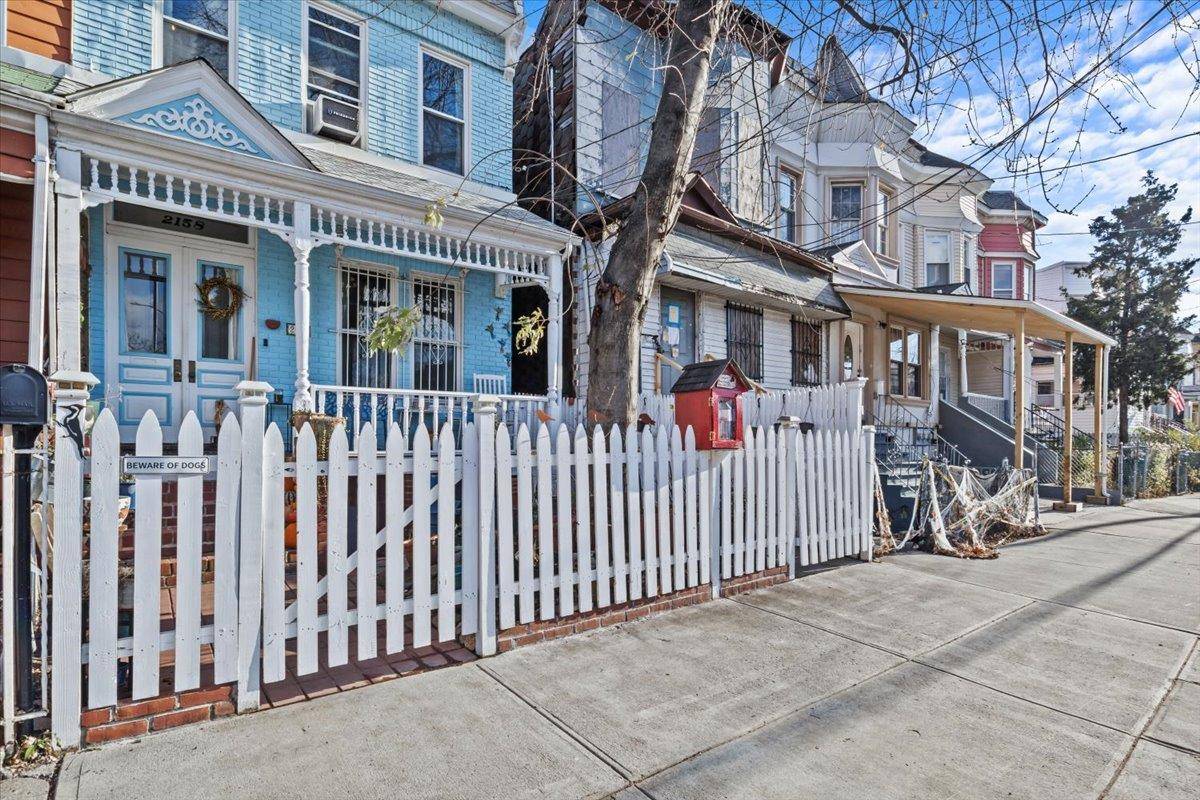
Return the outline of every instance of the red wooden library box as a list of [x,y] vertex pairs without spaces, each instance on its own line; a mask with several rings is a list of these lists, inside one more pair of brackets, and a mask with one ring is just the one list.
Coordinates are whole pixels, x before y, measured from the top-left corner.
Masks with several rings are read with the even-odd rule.
[[743,412],[741,395],[752,387],[750,382],[732,359],[698,362],[685,366],[671,390],[675,397],[675,420],[678,427],[685,432],[690,425],[694,432],[697,450],[736,449],[743,445]]

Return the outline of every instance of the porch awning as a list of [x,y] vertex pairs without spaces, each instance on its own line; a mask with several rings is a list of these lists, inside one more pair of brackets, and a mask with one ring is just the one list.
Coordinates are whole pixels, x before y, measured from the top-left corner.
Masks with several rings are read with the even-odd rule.
[[1032,301],[980,297],[965,295],[941,294],[863,286],[840,286],[836,289],[851,305],[871,307],[920,323],[945,325],[959,328],[1010,333],[1015,330],[1016,318],[1019,313],[1025,314],[1025,336],[1063,342],[1068,332],[1073,334],[1075,343],[1115,346],[1116,340],[1058,312]]

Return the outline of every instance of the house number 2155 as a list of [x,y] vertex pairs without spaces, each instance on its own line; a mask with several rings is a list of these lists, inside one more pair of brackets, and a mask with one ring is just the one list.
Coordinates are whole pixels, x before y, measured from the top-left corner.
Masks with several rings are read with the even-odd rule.
[[169,214],[164,214],[160,220],[160,224],[186,229],[203,230],[205,226],[205,222],[203,220],[181,215]]

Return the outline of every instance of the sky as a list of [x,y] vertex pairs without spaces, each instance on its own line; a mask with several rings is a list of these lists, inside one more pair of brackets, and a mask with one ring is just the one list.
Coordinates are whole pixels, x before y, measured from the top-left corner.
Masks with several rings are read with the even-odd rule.
[[[996,91],[981,78],[940,85],[934,91],[908,97],[908,115],[922,123],[915,137],[935,151],[978,166],[995,181],[992,188],[1013,190],[1050,219],[1039,239],[1040,266],[1063,260],[1088,260],[1093,243],[1087,224],[1138,192],[1140,179],[1148,169],[1180,187],[1172,212],[1177,218],[1190,204],[1200,221],[1200,134],[1200,110],[1200,96],[1191,96],[1199,88],[1200,0],[1182,3],[1186,24],[1184,30],[1161,25],[1163,18],[1148,19],[1158,4],[1135,0],[1102,6],[1115,18],[1118,31],[1136,31],[1143,21],[1148,25],[1127,43],[1120,75],[1096,83],[1091,94],[1077,91],[1068,95],[1021,146],[1008,149],[1001,158],[984,156],[987,146],[1011,131],[1012,118],[1023,119],[1046,80],[1012,92],[1016,104],[1012,117],[999,113]],[[791,56],[811,65],[819,42],[832,27],[852,22],[830,12],[828,25],[813,31],[802,23],[814,14],[811,0],[750,0],[746,3],[796,38]],[[1082,15],[1076,28],[1059,26],[1055,68],[1067,77],[1083,72],[1102,49]],[[871,82],[894,72],[895,55],[879,37],[855,39],[842,33],[848,50]],[[1031,75],[1046,74],[1040,63],[1020,62],[1016,56],[986,58],[981,74],[1002,75],[1019,62]],[[1043,172],[1015,176],[1009,168],[1028,173],[1020,158],[1041,150],[1047,140],[1058,153],[1042,160]],[[1200,223],[1187,226],[1178,256],[1200,256]],[[979,36],[978,18],[944,21],[948,33]],[[528,41],[548,0],[525,0]],[[1200,315],[1200,269],[1180,312]],[[1078,165],[1050,174],[1044,167]],[[859,8],[881,8],[872,2],[859,1]],[[1050,18],[1043,3],[1043,19]]]

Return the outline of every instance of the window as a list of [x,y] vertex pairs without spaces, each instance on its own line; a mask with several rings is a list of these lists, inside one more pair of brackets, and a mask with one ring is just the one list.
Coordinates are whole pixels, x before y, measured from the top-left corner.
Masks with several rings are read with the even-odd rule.
[[972,280],[973,272],[971,266],[973,264],[970,256],[971,244],[969,237],[963,236],[961,242],[961,258],[963,270],[963,281],[967,284],[969,288],[974,288]]
[[329,97],[350,107],[357,119],[361,120],[362,95],[363,31],[361,23],[333,13],[315,5],[309,5],[307,23],[307,51],[306,92],[307,100],[311,102],[322,96]]
[[894,193],[889,189],[880,186],[879,195],[879,207],[876,222],[877,252],[881,255],[893,258],[897,255],[892,240],[891,214],[894,206]]
[[1014,275],[1014,268],[1013,264],[992,264],[992,289],[991,296],[998,298],[1006,298],[1010,299],[1014,297],[1014,287],[1013,283]]
[[601,87],[601,152],[603,175],[602,184],[607,192],[617,197],[623,197],[636,187],[639,174],[640,158],[639,148],[641,139],[640,111],[638,100],[633,94],[605,81]]
[[763,313],[761,309],[756,309],[728,303],[726,307],[727,333],[727,345],[729,357],[735,360],[745,375],[757,381],[762,379],[763,346]]
[[422,164],[458,174],[465,174],[466,120],[466,69],[423,51],[421,55],[422,127]]
[[168,350],[168,262],[167,257],[133,251],[122,251],[125,352],[166,355]]
[[413,282],[413,305],[422,313],[413,337],[413,386],[417,389],[441,391],[459,391],[459,358],[461,347],[458,324],[458,289],[457,284],[417,277]]
[[849,243],[861,239],[862,212],[862,184],[835,184],[831,188],[830,234],[835,243]]
[[231,49],[230,44],[231,10],[236,5],[223,0],[163,0],[162,67],[202,57],[220,74],[228,80],[231,76]]
[[938,376],[939,380],[938,395],[940,400],[948,400],[950,396],[950,364],[951,352],[949,348],[942,347],[939,351],[939,365]]
[[719,196],[727,197],[723,191],[721,175],[722,155],[722,141],[723,129],[728,125],[730,110],[725,108],[706,108],[702,111],[701,118],[694,145],[691,169],[700,173],[709,185]]
[[779,238],[794,244],[798,243],[798,233],[796,229],[797,215],[797,176],[785,170],[781,170],[779,177],[778,195],[779,217]]
[[798,386],[817,385],[821,383],[822,365],[822,348],[823,334],[822,325],[792,317],[791,325],[792,351],[792,384]]
[[894,396],[919,399],[924,396],[924,377],[923,366],[924,332],[920,329],[906,325],[895,324],[888,327],[889,375],[889,393]]
[[398,303],[396,281],[389,275],[379,271],[363,269],[347,262],[338,262],[340,295],[338,329],[342,385],[379,388],[394,387],[395,359],[391,353],[369,350],[367,338],[379,313]]
[[1033,300],[1034,277],[1032,264],[1024,266],[1024,285],[1022,289],[1022,298],[1029,300]]
[[946,232],[925,232],[925,285],[929,286],[938,285],[944,285],[950,283],[950,235]]
[[[234,360],[238,359],[240,320],[240,312],[225,319],[217,319],[209,314],[200,314],[200,358],[205,359]],[[219,276],[227,278],[240,286],[241,282],[241,269],[215,264],[200,262],[200,282]],[[210,293],[209,300],[212,307],[227,310],[233,297],[227,287],[219,287]]]

